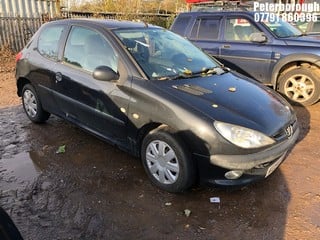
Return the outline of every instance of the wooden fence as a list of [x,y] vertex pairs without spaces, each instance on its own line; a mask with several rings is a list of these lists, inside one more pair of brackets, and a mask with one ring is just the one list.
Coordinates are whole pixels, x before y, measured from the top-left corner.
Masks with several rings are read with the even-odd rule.
[[[34,18],[8,17],[0,17],[0,48],[8,48],[14,52],[20,51],[27,43],[30,38],[33,34],[41,25],[44,22],[53,19],[48,19],[43,15],[42,17]],[[114,19],[141,20],[149,23],[159,25],[163,27],[169,27],[174,15],[170,14],[151,14],[145,13],[135,14],[113,13],[72,12],[62,12],[60,19],[61,18],[91,18]]]
[[8,48],[15,52],[21,50],[26,44],[35,31],[41,26],[42,22],[42,18],[30,18],[8,17],[0,17],[0,48]]

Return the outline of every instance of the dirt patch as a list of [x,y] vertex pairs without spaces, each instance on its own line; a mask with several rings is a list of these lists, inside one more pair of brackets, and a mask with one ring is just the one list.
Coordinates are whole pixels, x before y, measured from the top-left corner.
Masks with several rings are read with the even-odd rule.
[[1,74],[0,83],[0,108],[11,106],[19,105],[21,103],[21,99],[17,96],[17,92],[14,75],[14,71],[9,71],[11,72],[6,72],[0,73]]
[[17,96],[16,89],[16,84],[14,74],[15,76],[15,55],[11,52],[7,50],[0,50],[0,103],[0,108],[11,106],[19,105],[21,102],[20,98]]

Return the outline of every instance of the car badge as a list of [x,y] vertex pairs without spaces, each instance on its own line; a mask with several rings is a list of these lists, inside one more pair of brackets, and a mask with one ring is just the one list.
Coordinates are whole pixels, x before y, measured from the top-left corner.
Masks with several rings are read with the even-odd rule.
[[293,132],[293,127],[294,126],[290,125],[285,129],[286,136],[289,138],[292,136]]

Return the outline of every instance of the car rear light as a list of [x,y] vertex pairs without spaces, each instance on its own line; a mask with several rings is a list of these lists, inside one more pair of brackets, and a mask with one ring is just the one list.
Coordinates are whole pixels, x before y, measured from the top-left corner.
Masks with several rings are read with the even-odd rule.
[[22,52],[20,51],[16,56],[16,62],[18,62],[22,57]]

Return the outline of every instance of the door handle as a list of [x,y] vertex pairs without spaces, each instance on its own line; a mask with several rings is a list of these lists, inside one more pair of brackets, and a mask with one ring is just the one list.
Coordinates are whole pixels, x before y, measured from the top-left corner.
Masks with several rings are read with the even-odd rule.
[[62,73],[61,72],[57,72],[55,75],[55,79],[56,83],[63,81],[62,80]]
[[224,45],[223,44],[222,48],[228,49],[232,47],[229,45]]

